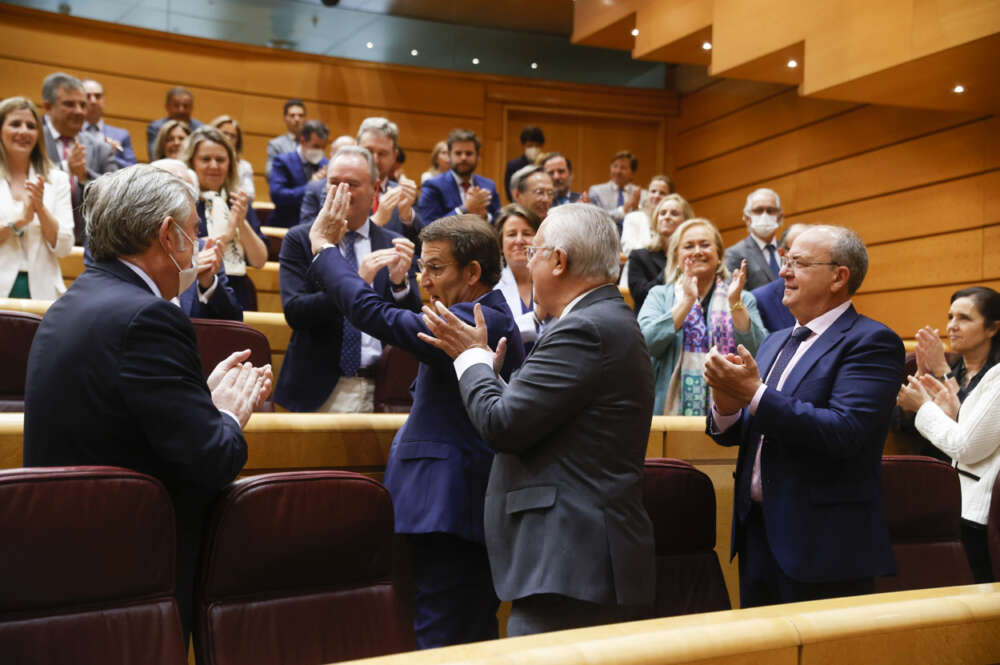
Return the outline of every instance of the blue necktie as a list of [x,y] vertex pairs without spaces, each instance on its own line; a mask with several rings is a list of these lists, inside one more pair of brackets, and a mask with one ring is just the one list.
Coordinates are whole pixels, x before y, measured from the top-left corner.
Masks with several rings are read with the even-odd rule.
[[619,207],[624,207],[624,188],[619,188],[618,192],[617,205]]
[[[355,376],[360,368],[361,354],[361,333],[344,317],[341,345],[342,344],[340,360],[341,371],[344,376],[351,377]],[[343,253],[347,262],[356,273],[358,265],[355,249],[355,242],[360,236],[356,231],[350,231],[344,236],[345,246]]]
[[813,332],[807,327],[801,326],[794,329],[781,351],[776,361],[768,374],[768,378],[774,377],[771,387],[777,390],[778,384],[785,369],[801,343],[807,339]]
[[775,247],[773,244],[769,244],[764,248],[768,251],[769,257],[769,262],[772,272],[772,279],[778,279],[780,268],[776,255]]

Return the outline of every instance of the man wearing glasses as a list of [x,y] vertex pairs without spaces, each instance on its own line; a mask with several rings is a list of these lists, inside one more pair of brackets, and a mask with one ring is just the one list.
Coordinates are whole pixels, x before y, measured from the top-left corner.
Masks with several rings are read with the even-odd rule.
[[555,192],[552,179],[541,166],[531,165],[524,167],[513,174],[510,180],[510,186],[513,191],[513,198],[514,202],[532,211],[541,219],[545,218],[552,204]]
[[738,269],[744,259],[747,263],[747,274],[746,289],[750,291],[777,279],[780,268],[780,263],[776,233],[784,219],[779,196],[773,189],[761,188],[750,193],[747,198],[743,212],[743,220],[747,227],[748,236],[736,244],[728,248],[725,253],[725,262],[730,271]]
[[[427,342],[427,328],[419,314],[394,306],[367,285],[337,249],[350,225],[344,214],[354,194],[342,184],[328,192],[326,205],[313,224],[310,235],[312,251],[316,256],[308,270],[309,281],[321,285],[327,306],[342,312],[353,325],[367,334],[408,351],[420,361],[411,414],[394,439],[386,468],[385,483],[393,498],[396,532],[407,536],[416,591],[414,625],[418,648],[430,648],[498,638],[497,599],[490,573],[483,528],[484,498],[493,455],[473,426],[462,403],[451,359]],[[493,289],[501,273],[499,242],[493,227],[474,214],[447,216],[421,229],[422,252],[419,261],[421,285],[433,304],[466,321],[473,322],[473,306],[492,346],[506,339],[507,353],[497,370],[507,380],[524,356],[518,328],[502,293]],[[398,238],[394,251],[401,270],[410,260],[413,244]]]
[[850,300],[863,281],[868,265],[866,249],[857,234],[843,227],[810,226],[795,239],[780,272],[785,284],[783,301],[796,319],[796,326],[771,335],[762,344],[755,359],[740,345],[738,354],[723,356],[713,348],[706,363],[705,377],[713,392],[713,407],[708,417],[707,430],[720,445],[739,445],[734,497],[732,555],[739,554],[741,607],[747,607],[871,593],[877,576],[895,573],[895,566],[882,504],[880,470],[882,450],[896,396],[904,377],[904,353],[901,339],[884,325],[856,313]]

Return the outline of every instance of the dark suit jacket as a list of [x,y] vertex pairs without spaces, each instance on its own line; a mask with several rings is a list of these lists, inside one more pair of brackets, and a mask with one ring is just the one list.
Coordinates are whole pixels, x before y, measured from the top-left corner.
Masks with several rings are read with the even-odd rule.
[[[238,302],[235,294],[229,283],[224,264],[220,264],[219,269],[216,274],[218,282],[207,303],[202,303],[198,297],[199,286],[197,282],[178,296],[181,308],[190,318],[205,318],[243,321],[243,310]],[[200,238],[199,243],[200,248],[204,248],[204,240]]]
[[[119,167],[122,168],[136,164],[137,160],[132,145],[130,134],[126,129],[112,126],[105,123],[102,128],[102,135],[115,141],[121,145],[121,151],[112,150],[114,160]],[[85,129],[89,123],[85,123],[84,133],[91,134],[93,131]]]
[[732,271],[740,267],[742,260],[747,260],[747,277],[745,290],[753,290],[775,280],[778,276],[773,273],[768,262],[752,237],[748,236],[725,250],[725,264]]
[[793,327],[796,323],[795,317],[783,303],[784,279],[779,278],[761,287],[755,289],[751,292],[757,301],[758,312],[765,327],[771,333],[787,328]]
[[[769,544],[784,573],[799,582],[818,583],[870,578],[894,572],[895,568],[881,497],[880,470],[882,451],[898,389],[904,378],[904,353],[901,339],[884,325],[860,315],[851,307],[806,351],[789,374],[781,392],[767,387],[753,417],[745,408],[740,422],[712,438],[722,445],[740,445],[735,485],[732,556],[740,550],[739,528],[750,511],[750,479],[759,435],[766,437],[761,450],[762,506]],[[768,337],[758,350],[757,361],[762,376],[766,376],[791,332],[790,328]],[[715,427],[709,414],[709,434]]]
[[[309,274],[313,259],[309,237],[310,224],[301,224],[289,230],[281,246],[279,278],[284,314],[292,333],[277,383],[274,401],[290,411],[315,411],[331,394],[340,376],[340,356],[344,313]],[[392,238],[399,235],[370,223],[371,250],[392,247]],[[395,303],[387,271],[385,267],[376,274],[373,286],[375,292],[388,303]],[[416,312],[423,306],[414,271],[410,273],[410,292],[400,305]]]
[[[149,124],[146,129],[147,139],[147,153],[149,161],[153,161],[153,150],[156,137],[160,129],[166,122],[169,118],[165,117],[154,121]],[[204,124],[192,117],[189,124],[192,131]]]
[[[344,312],[357,327],[389,344],[401,347],[413,354],[420,362],[417,378],[412,389],[414,400],[410,415],[394,440],[386,467],[385,482],[393,497],[396,533],[448,533],[470,541],[483,543],[483,499],[493,454],[476,433],[462,404],[452,360],[442,352],[418,339],[417,332],[428,332],[419,313],[393,306],[361,280],[336,250],[325,250],[312,265],[309,274],[325,291],[331,307]],[[501,337],[507,337],[509,345],[502,374],[506,377],[522,362],[523,351],[517,326],[502,294],[491,290],[479,299],[489,332],[489,343],[494,347]],[[473,323],[473,303],[463,302],[450,309],[466,322]]]
[[498,596],[507,601],[535,594],[552,593],[603,604],[636,605],[651,602],[655,585],[653,531],[642,501],[642,478],[654,397],[652,367],[635,318],[614,285],[606,285],[585,296],[568,315],[549,325],[507,387],[499,381],[489,366],[480,363],[465,371],[459,383],[469,416],[486,443],[497,451],[490,477],[485,510],[486,542]]
[[555,207],[559,205],[570,203],[574,203],[579,201],[583,193],[569,191],[566,196],[559,198],[554,199],[553,203],[551,207]]
[[[421,193],[417,208],[425,224],[429,224],[443,217],[462,213],[462,197],[458,186],[450,170],[426,181],[421,188]],[[500,207],[499,196],[492,180],[473,173],[472,182],[475,186],[491,191],[492,197],[487,207],[488,219],[492,224],[495,219]]]
[[664,283],[664,271],[666,264],[666,256],[663,251],[655,252],[644,249],[632,250],[629,256],[627,278],[630,294],[634,302],[634,312],[638,314],[648,293],[653,287]]
[[247,460],[247,447],[237,422],[215,408],[203,374],[194,330],[187,316],[177,306],[153,294],[139,276],[123,263],[116,260],[97,262],[87,268],[62,297],[49,308],[35,336],[29,357],[24,434],[24,466],[97,465],[121,466],[160,478],[173,500],[177,522],[177,587],[182,619],[190,627],[191,596],[203,525],[217,491],[233,480]]
[[[289,228],[298,224],[300,219],[300,211],[307,185],[311,182],[306,175],[303,163],[298,151],[277,155],[272,161],[272,166],[268,179],[271,198],[275,205],[275,209],[269,219],[269,225]],[[325,158],[318,165],[320,169],[329,162]],[[325,179],[318,182],[325,187]]]
[[[327,180],[309,182],[306,187],[300,210],[299,223],[304,224],[312,224],[325,203]],[[425,225],[418,211],[414,205],[412,223],[408,225],[401,223],[398,208],[394,209],[390,218],[384,228],[403,236],[412,241],[416,247],[416,255],[420,255],[420,246],[419,235],[420,231]],[[390,188],[396,186],[399,182],[389,179],[386,185]]]
[[[227,284],[235,296],[236,302],[242,310],[252,310],[252,284],[248,275],[227,275]],[[196,212],[199,218],[198,227],[198,237],[202,238],[208,235],[205,208],[205,202],[199,199],[196,205]],[[261,224],[250,200],[246,214],[246,220],[261,239],[266,243],[266,239],[261,231]]]

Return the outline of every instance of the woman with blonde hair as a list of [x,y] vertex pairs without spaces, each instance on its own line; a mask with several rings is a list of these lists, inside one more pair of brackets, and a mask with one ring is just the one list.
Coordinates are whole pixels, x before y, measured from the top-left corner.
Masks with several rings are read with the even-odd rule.
[[197,174],[200,192],[197,208],[199,219],[199,237],[209,236],[215,238],[223,248],[223,260],[230,285],[244,310],[255,310],[253,286],[247,274],[247,265],[259,268],[264,266],[267,259],[267,249],[260,231],[260,223],[251,207],[248,195],[238,189],[237,162],[234,148],[219,130],[210,126],[201,126],[185,142],[180,159]]
[[644,247],[633,250],[629,256],[627,271],[627,283],[634,302],[634,309],[638,314],[650,289],[664,282],[664,271],[666,264],[666,247],[673,232],[682,222],[695,217],[692,207],[681,195],[674,193],[665,196],[653,210],[652,217],[655,232],[649,238],[648,244]]
[[228,115],[221,115],[212,120],[210,125],[218,129],[230,142],[234,149],[238,163],[237,169],[239,184],[239,190],[245,192],[251,200],[255,198],[255,187],[253,179],[254,172],[251,163],[243,157],[243,132],[236,119]]
[[153,144],[152,161],[167,158],[178,159],[184,142],[191,132],[190,126],[186,122],[178,120],[169,120],[162,125],[155,138]]
[[446,141],[439,141],[434,147],[430,155],[430,168],[421,175],[421,185],[427,180],[441,174],[450,168],[450,157],[448,151],[448,147]]
[[724,250],[721,235],[714,225],[706,219],[696,218],[683,222],[670,237],[667,253],[666,283],[651,289],[639,313],[638,322],[653,361],[655,378],[654,415],[705,415],[710,394],[703,377],[704,363],[710,348],[715,346],[720,353],[735,353],[737,345],[742,344],[753,354],[768,334],[758,315],[755,298],[744,290],[746,279],[745,263],[730,275],[722,259]]
[[52,165],[47,155],[43,130],[38,110],[31,101],[23,97],[11,97],[0,102],[0,297],[29,298],[53,300],[66,291],[58,259],[69,254],[74,242],[74,221],[72,211],[69,176]]

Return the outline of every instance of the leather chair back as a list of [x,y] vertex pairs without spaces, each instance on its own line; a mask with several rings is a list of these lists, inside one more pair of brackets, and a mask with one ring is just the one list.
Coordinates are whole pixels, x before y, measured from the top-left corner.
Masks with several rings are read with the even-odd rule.
[[412,625],[405,617],[392,578],[393,509],[388,491],[377,481],[355,473],[338,471],[306,471],[259,475],[235,482],[217,504],[206,537],[196,596],[195,643],[201,665],[309,665],[395,653],[415,648]]
[[883,456],[881,465],[883,501],[897,567],[897,575],[876,578],[876,592],[883,592],[971,584],[974,580],[961,540],[961,492],[957,471],[947,463],[930,457],[899,455]]
[[386,344],[383,349],[375,380],[374,405],[374,411],[378,413],[408,413],[412,405],[412,396],[410,392],[410,386],[416,378],[420,364],[413,355],[401,348]]
[[646,459],[643,484],[644,504],[654,526],[657,577],[653,616],[658,617],[732,609],[718,558],[714,550],[716,539],[716,509],[714,489],[710,478],[687,462],[666,458]]
[[990,555],[993,577],[995,581],[1000,581],[1000,474],[998,474],[993,487],[990,508],[988,515],[987,526],[988,551]]
[[41,321],[41,317],[32,313],[16,311],[0,310],[0,348],[0,411],[23,411],[23,404],[29,351],[34,336]]
[[[255,366],[271,363],[271,350],[267,337],[256,329],[242,322],[226,320],[194,318],[190,320],[195,329],[204,376],[208,377],[212,370],[222,361],[234,352],[249,348],[251,352],[249,362]],[[269,400],[257,410],[270,412],[274,410],[273,403]]]
[[172,503],[162,483],[149,476],[114,467],[61,467],[18,469],[0,472],[0,661],[7,663],[39,663],[54,664],[100,663],[110,665],[132,663],[179,665],[187,663],[174,591],[175,579],[175,527]]

